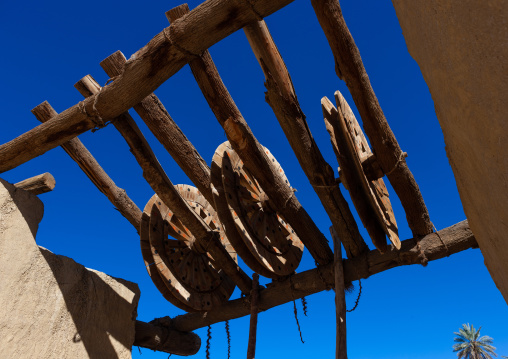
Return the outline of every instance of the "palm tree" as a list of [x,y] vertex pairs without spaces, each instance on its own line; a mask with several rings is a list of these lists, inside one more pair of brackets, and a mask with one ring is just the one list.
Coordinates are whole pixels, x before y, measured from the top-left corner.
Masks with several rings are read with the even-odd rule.
[[493,341],[492,337],[486,336],[480,337],[481,326],[477,331],[474,327],[475,326],[467,324],[463,324],[459,331],[454,333],[456,336],[453,341],[457,343],[453,345],[453,352],[457,352],[458,359],[491,359],[498,356],[494,351],[496,348],[491,345]]

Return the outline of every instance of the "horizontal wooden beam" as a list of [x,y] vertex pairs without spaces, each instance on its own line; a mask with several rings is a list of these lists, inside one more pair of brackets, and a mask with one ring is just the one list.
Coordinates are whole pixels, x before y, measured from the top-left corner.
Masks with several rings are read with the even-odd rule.
[[121,75],[116,78],[114,82],[103,88],[101,92],[69,108],[47,122],[0,146],[0,173],[16,167],[44,153],[97,126],[101,126],[102,122],[115,118],[140,102],[197,55],[247,24],[269,15],[292,2],[294,0],[259,0],[254,2],[243,0],[230,1],[210,0],[204,2],[188,14],[175,22],[158,34],[146,45],[134,54],[127,62]]
[[188,356],[196,354],[199,350],[201,346],[201,339],[197,334],[190,332],[182,332],[172,328],[170,318],[162,318],[157,321],[167,325],[163,325],[158,323],[148,323],[136,320],[135,327],[135,336],[133,346],[136,346],[150,349],[155,351],[159,351],[182,356]]
[[336,182],[333,169],[324,159],[313,137],[297,98],[290,75],[265,22],[259,20],[244,27],[244,31],[254,53],[260,64],[265,76],[267,92],[265,94],[266,101],[271,107],[293,150],[304,172],[319,198],[341,240],[348,257],[354,257],[369,250],[360,233],[358,227],[347,203],[340,190],[339,186]]
[[46,193],[52,191],[55,187],[56,183],[54,177],[50,173],[46,172],[46,173],[35,176],[24,180],[14,184],[15,187],[28,191],[35,195]]
[[[478,248],[477,243],[466,220],[452,226],[426,236],[417,242],[415,238],[403,240],[400,251],[392,249],[381,255],[376,249],[358,257],[344,260],[344,278],[346,284],[356,280],[366,278],[374,274],[399,266],[415,264],[420,264],[424,255],[430,261],[437,260],[470,248]],[[334,262],[330,264],[296,274],[292,278],[281,281],[275,281],[260,292],[259,309],[264,311],[276,306],[284,304],[293,300],[329,289],[334,288]],[[176,329],[183,331],[190,331],[216,323],[249,315],[249,306],[244,297],[226,303],[209,312],[203,313],[190,313],[178,316],[173,319],[173,324]]]
[[434,230],[424,201],[415,179],[405,161],[405,154],[401,149],[387,121],[372,87],[364,66],[358,49],[343,17],[338,0],[312,0],[311,2],[319,22],[329,42],[335,61],[335,67],[338,77],[346,83],[362,119],[365,131],[371,143],[374,152],[383,171],[387,176],[401,202],[406,213],[408,224],[414,236],[429,234]]
[[[63,144],[61,146],[65,151],[78,165],[100,192],[102,192],[119,211],[133,226],[139,232],[141,220],[141,211],[126,193],[124,189],[118,187],[112,179],[108,175],[93,156],[78,138],[74,138]],[[46,122],[57,115],[57,113],[46,100],[31,111],[40,122]]]

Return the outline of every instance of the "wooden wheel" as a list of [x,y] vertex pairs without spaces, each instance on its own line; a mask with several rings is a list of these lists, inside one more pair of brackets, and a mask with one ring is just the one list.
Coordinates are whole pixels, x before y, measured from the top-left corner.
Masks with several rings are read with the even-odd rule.
[[[200,252],[197,248],[191,245],[195,238],[173,213],[155,194],[145,206],[145,216],[149,213],[148,240],[146,231],[141,231],[142,243],[148,243],[150,251],[141,249],[146,263],[151,261],[153,265],[147,267],[154,283],[166,299],[178,307],[187,311],[206,311],[227,301],[233,292],[235,286],[231,279],[220,269],[215,268],[213,259],[209,254]],[[221,231],[221,240],[226,249],[236,261],[236,254],[227,239],[222,230],[215,211],[195,187],[180,184],[176,188],[192,209],[198,213],[211,228]],[[161,281],[166,286],[161,288]],[[150,267],[156,267],[156,272]]]
[[344,179],[344,184],[349,192],[362,221],[367,229],[377,249],[382,252],[387,250],[385,234],[396,248],[400,249],[400,242],[397,225],[386,186],[382,178],[373,179],[369,180],[365,173],[362,163],[373,156],[371,149],[363,132],[351,109],[341,93],[337,90],[335,97],[338,109],[337,123],[333,128],[336,138],[332,142],[335,150],[339,155],[337,156],[341,170],[341,180]]
[[[218,147],[212,160],[212,183],[216,191],[216,205],[222,222],[226,229],[229,238],[235,248],[246,264],[258,273],[268,277],[275,278],[288,275],[294,272],[298,266],[303,252],[303,244],[289,224],[280,216],[271,204],[267,195],[259,185],[255,177],[243,166],[243,162],[231,147],[228,141]],[[265,147],[266,154],[278,171],[280,175],[289,186],[289,183],[280,165]]]

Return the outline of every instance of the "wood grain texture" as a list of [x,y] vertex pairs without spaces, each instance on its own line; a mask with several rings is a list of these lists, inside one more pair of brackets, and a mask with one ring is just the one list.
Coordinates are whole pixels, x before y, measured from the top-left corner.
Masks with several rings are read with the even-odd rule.
[[[334,263],[296,274],[290,279],[274,282],[260,291],[259,310],[264,311],[276,306],[289,302],[293,300],[329,289],[334,286]],[[400,250],[391,249],[383,254],[376,250],[371,251],[358,257],[344,261],[344,279],[345,283],[365,278],[392,268],[405,265],[421,264],[420,253],[417,243],[417,239],[413,238],[402,241]],[[429,261],[437,260],[470,248],[478,248],[477,243],[466,221],[462,221],[450,227],[438,231],[440,237],[435,233],[424,236],[419,242],[421,249]],[[208,313],[191,313],[175,317],[173,323],[178,330],[187,331],[194,330],[215,323],[245,316],[249,314],[249,307],[243,297],[229,302]],[[291,282],[294,288],[291,292]]]
[[115,118],[143,100],[194,57],[247,24],[269,15],[292,2],[294,0],[259,0],[255,2],[240,0],[229,1],[217,0],[208,0],[158,34],[128,60],[121,75],[112,83],[104,88],[100,94],[84,100],[81,105],[77,104],[64,111],[47,122],[0,146],[0,174],[42,154],[95,127],[96,123],[87,113],[92,116],[99,114],[102,119],[107,120]]
[[256,346],[257,328],[257,324],[259,308],[258,309],[259,301],[259,276],[256,272],[253,275],[253,287],[250,294],[250,312],[249,335],[248,340],[247,359],[254,359],[255,357]]
[[[143,171],[143,176],[154,191],[171,210],[179,217],[182,222],[193,234],[197,241],[207,243],[204,244],[218,264],[242,291],[249,291],[251,287],[251,280],[238,266],[220,243],[219,233],[211,230],[199,215],[194,212],[178,192],[166,174],[139,128],[131,116],[127,112],[122,114],[112,121],[115,127],[124,138],[129,146],[132,153]],[[76,88],[85,96],[92,96],[100,92],[100,85],[88,74],[76,84]]]
[[52,191],[55,187],[56,182],[54,178],[50,173],[47,172],[42,174],[29,178],[14,184],[15,187],[31,192],[33,194],[37,195],[45,193]]
[[[78,138],[74,138],[60,145],[65,151],[78,165],[97,188],[101,192],[106,196],[115,207],[134,227],[139,234],[141,218],[141,211],[126,193],[124,189],[118,187]],[[31,111],[39,121],[44,123],[57,116],[57,113],[46,100]]]
[[386,174],[395,191],[400,199],[405,211],[408,224],[414,236],[430,234],[433,230],[428,212],[418,186],[404,159],[402,151],[386,119],[375,94],[365,69],[358,49],[343,17],[339,2],[335,0],[310,0],[329,43],[335,59],[336,71],[339,78],[345,81],[361,116],[365,131],[372,144],[373,150],[381,167]]
[[369,249],[360,234],[356,223],[347,203],[335,181],[334,171],[324,159],[310,131],[304,114],[300,107],[289,73],[264,21],[258,21],[244,27],[244,31],[254,53],[260,64],[265,76],[267,91],[265,95],[266,100],[273,110],[301,166],[314,189],[341,239],[348,257],[357,256]]
[[[236,106],[232,98],[221,79],[208,51],[204,51],[201,55],[189,63],[193,74],[204,96],[217,119],[225,131],[227,138],[246,166],[251,172],[255,173],[261,186],[267,193],[275,207],[291,225],[307,247],[309,251],[316,261],[321,264],[326,264],[333,261],[333,253],[330,248],[325,237],[299,202],[294,193],[280,177],[271,164],[261,145],[257,140],[247,123]],[[179,7],[177,11],[168,11],[167,15],[170,21],[174,24],[190,15],[192,12],[179,19],[175,18],[182,15],[186,10],[185,5]]]
[[345,286],[342,254],[341,249],[341,243],[339,237],[332,226],[330,230],[334,245],[334,276],[336,319],[336,352],[335,359],[347,359],[347,342],[346,313]]
[[[214,203],[210,187],[210,169],[205,161],[171,117],[166,109],[156,95],[152,93],[146,97],[139,103],[133,106],[134,109],[150,130],[173,158],[178,165],[201,192],[209,203],[214,207]],[[117,51],[102,61],[100,64],[109,77],[114,78],[121,75],[127,61],[122,52]]]

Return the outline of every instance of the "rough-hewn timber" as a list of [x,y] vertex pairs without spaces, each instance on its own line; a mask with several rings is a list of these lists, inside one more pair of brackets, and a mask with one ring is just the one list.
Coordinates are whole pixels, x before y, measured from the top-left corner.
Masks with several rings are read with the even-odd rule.
[[346,334],[347,330],[346,325],[346,310],[345,291],[343,263],[341,247],[341,243],[339,237],[332,226],[330,230],[334,246],[334,279],[335,295],[336,317],[336,352],[335,359],[347,359],[347,338]]
[[253,287],[250,294],[250,314],[249,333],[247,355],[247,359],[254,359],[255,357],[256,346],[257,328],[257,323],[259,308],[258,309],[259,293],[259,276],[256,272],[253,275]]
[[[291,189],[279,175],[269,160],[262,146],[257,140],[233,100],[221,79],[208,51],[204,51],[201,55],[189,63],[193,74],[204,96],[219,122],[225,131],[227,138],[246,166],[251,172],[256,174],[257,180],[268,195],[270,200],[278,211],[293,228],[304,243],[315,260],[322,265],[333,261],[333,254],[324,236],[319,230],[311,218],[301,205]],[[186,3],[171,10],[166,13],[169,20],[175,23],[189,11]]]
[[[188,356],[196,354],[199,350],[201,346],[201,339],[197,334],[190,332],[181,332],[171,327],[171,322],[169,318],[163,318],[170,324],[164,325],[143,322],[136,319],[135,328],[135,337],[133,345],[154,350],[182,356]],[[162,319],[158,321],[163,321]]]
[[[265,289],[260,291],[259,307],[260,311],[264,311],[287,302],[334,287],[334,263],[330,264],[296,274],[290,279],[274,282]],[[352,259],[344,260],[344,279],[346,283],[363,278],[367,278],[372,275],[398,266],[416,264],[421,264],[421,254],[415,238],[402,241],[400,250],[390,250],[381,255],[377,249]],[[424,236],[419,242],[422,251],[429,261],[440,259],[470,248],[477,248],[477,243],[466,221],[462,221],[452,226],[439,231],[439,236],[435,233]],[[240,298],[229,302],[217,308],[213,311],[205,313],[191,313],[175,317],[173,321],[174,327],[182,331],[191,331],[215,323],[248,315],[251,311],[244,298]],[[291,282],[294,288],[291,292]]]
[[248,25],[244,29],[252,49],[261,66],[265,76],[266,100],[273,110],[301,166],[318,196],[342,241],[348,257],[355,257],[368,250],[368,248],[360,234],[356,223],[347,203],[342,194],[338,185],[335,181],[334,171],[324,159],[310,131],[304,114],[300,107],[289,73],[264,21],[259,21]]
[[28,191],[36,195],[46,193],[52,191],[55,187],[56,183],[54,177],[49,173],[48,172],[29,178],[14,184],[15,187]]
[[106,120],[113,119],[139,103],[196,56],[216,43],[249,23],[271,14],[292,2],[294,0],[259,0],[254,3],[249,1],[236,1],[208,0],[158,34],[146,45],[134,54],[125,65],[123,73],[99,93],[67,109],[47,122],[0,146],[0,173],[7,171],[44,153],[95,127],[97,123],[93,120],[98,116]]
[[[129,198],[124,189],[118,187],[112,179],[107,174],[88,150],[78,138],[74,138],[63,144],[61,146],[65,151],[78,165],[100,192],[102,192],[119,211],[133,226],[139,232],[141,217],[141,212],[134,202]],[[57,113],[46,100],[31,111],[39,121],[44,123],[57,115]]]
[[330,45],[335,59],[337,76],[344,81],[349,89],[363,121],[365,131],[371,142],[374,152],[381,167],[388,177],[404,208],[408,224],[412,231],[414,236],[430,234],[433,229],[425,203],[415,180],[404,159],[403,153],[384,115],[366,72],[358,49],[342,15],[341,9],[338,0],[311,0],[313,7]]

